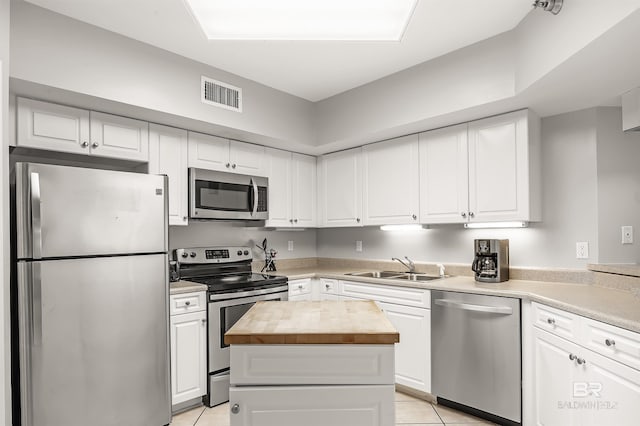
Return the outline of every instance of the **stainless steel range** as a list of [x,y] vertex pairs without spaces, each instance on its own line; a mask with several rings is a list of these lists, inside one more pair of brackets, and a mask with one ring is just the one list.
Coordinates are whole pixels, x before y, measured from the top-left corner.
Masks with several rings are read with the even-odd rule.
[[197,248],[185,248],[175,250],[176,269],[180,279],[208,285],[208,391],[205,403],[211,407],[229,401],[229,371],[230,367],[229,348],[223,341],[224,333],[232,327],[257,301],[270,300],[288,300],[288,286],[286,277],[279,277],[258,273],[252,273],[251,268],[252,256],[250,247],[201,247]]

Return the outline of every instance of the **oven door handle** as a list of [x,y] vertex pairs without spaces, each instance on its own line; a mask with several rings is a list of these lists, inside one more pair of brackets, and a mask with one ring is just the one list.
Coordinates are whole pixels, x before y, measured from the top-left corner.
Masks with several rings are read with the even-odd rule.
[[258,187],[254,179],[252,177],[250,181],[253,188],[253,210],[251,214],[253,216],[257,213],[258,205],[259,202],[258,197]]
[[269,295],[286,292],[288,293],[288,285],[289,284],[285,283],[281,286],[261,289],[256,290],[252,290],[241,292],[228,293],[212,294],[209,295],[209,301],[233,300],[247,297]]

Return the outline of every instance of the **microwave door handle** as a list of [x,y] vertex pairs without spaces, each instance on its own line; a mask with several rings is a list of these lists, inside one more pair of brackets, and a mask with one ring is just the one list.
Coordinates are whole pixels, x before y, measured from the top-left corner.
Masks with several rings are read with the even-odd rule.
[[252,178],[251,177],[251,182],[253,189],[253,210],[251,214],[253,217],[257,212],[259,199],[258,201],[258,187],[254,179]]

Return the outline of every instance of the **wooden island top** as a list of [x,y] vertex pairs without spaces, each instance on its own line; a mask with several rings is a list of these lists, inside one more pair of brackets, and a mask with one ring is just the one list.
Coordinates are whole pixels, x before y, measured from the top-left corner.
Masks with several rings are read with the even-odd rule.
[[229,345],[238,344],[393,344],[399,342],[399,333],[373,301],[259,301],[224,335],[224,342]]

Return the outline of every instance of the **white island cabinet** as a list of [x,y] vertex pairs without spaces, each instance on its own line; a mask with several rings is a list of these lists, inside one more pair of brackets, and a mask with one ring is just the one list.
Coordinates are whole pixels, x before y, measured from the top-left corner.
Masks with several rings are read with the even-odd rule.
[[391,426],[395,424],[394,401],[394,343],[398,342],[399,334],[376,305],[368,301],[303,301],[299,302],[257,302],[225,335],[225,342],[231,345],[230,412],[231,426],[298,426],[307,424],[341,426]]

